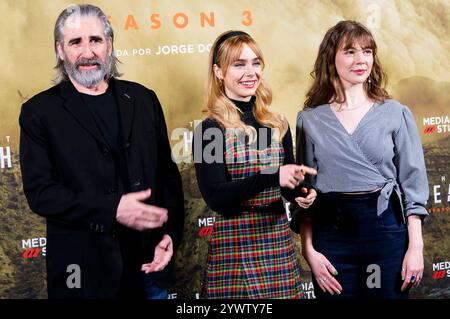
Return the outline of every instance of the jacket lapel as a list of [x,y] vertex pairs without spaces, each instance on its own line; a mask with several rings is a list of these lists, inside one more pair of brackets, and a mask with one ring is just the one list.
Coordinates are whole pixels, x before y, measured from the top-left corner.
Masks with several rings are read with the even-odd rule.
[[134,112],[134,98],[125,82],[118,80],[111,79],[114,83],[115,92],[120,114],[122,127],[123,139],[126,143],[129,139],[133,122]]
[[75,118],[79,123],[83,127],[96,139],[104,144],[107,144],[100,131],[91,113],[85,104],[79,92],[75,88],[70,81],[65,81],[60,84],[61,88],[61,95],[65,101],[64,106]]

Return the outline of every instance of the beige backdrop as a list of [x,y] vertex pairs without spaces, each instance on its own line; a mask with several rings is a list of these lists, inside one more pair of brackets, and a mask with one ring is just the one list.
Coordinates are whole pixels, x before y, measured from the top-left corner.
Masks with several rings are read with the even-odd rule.
[[[450,39],[449,35],[450,1],[407,0],[387,1],[331,1],[323,0],[311,1],[289,0],[272,1],[252,0],[228,1],[187,0],[129,1],[91,1],[100,7],[110,16],[116,35],[115,47],[122,63],[119,68],[124,74],[123,78],[141,83],[155,90],[163,105],[170,134],[174,133],[173,145],[176,157],[187,161],[190,152],[175,145],[189,145],[189,133],[192,129],[193,121],[201,119],[208,52],[202,49],[212,42],[219,33],[229,29],[241,29],[251,34],[260,44],[267,62],[265,75],[274,92],[273,108],[288,117],[292,128],[310,82],[309,76],[319,44],[327,29],[342,19],[355,19],[370,27],[379,47],[379,54],[389,79],[389,92],[413,110],[424,145],[430,182],[430,198],[428,205],[431,215],[423,229],[426,242],[424,284],[413,295],[417,297],[432,298],[450,297],[450,266],[449,182],[447,178],[449,165],[450,124],[448,120],[450,81]],[[31,239],[46,237],[42,220],[30,212],[21,191],[20,170],[17,160],[19,131],[17,120],[22,102],[51,85],[54,64],[53,37],[54,21],[62,9],[72,3],[84,3],[79,1],[17,0],[1,0],[0,38],[3,45],[0,54],[2,65],[0,95],[0,161],[6,164],[0,170],[0,298],[45,298],[43,249],[45,239],[34,245]],[[202,228],[210,226],[213,214],[207,209],[199,194],[192,165],[188,163],[180,163],[186,197],[187,213],[185,240],[177,256],[179,284],[173,289],[173,297],[194,298],[199,292],[203,266],[205,261],[207,236],[198,235]],[[307,296],[313,297],[309,269],[301,258]],[[191,53],[158,54],[159,49],[175,46],[179,52],[184,49],[183,45],[190,46]],[[178,139],[177,128],[186,128],[187,139]],[[31,245],[39,249],[35,257],[25,252]],[[435,128],[428,135],[423,132],[430,124]],[[9,166],[7,149],[11,152]]]

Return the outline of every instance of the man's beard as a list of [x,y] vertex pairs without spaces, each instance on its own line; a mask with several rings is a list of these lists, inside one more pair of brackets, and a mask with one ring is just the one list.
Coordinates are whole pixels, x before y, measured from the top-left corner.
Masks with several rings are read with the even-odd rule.
[[[71,64],[66,57],[64,60],[64,67],[69,76],[73,78],[76,82],[85,87],[90,88],[96,85],[101,82],[110,71],[112,66],[112,56],[107,56],[104,63],[100,59],[96,57],[88,59],[84,58],[78,60]],[[89,65],[94,65],[97,67],[95,69],[87,70],[81,70],[77,67],[82,66],[86,66]]]

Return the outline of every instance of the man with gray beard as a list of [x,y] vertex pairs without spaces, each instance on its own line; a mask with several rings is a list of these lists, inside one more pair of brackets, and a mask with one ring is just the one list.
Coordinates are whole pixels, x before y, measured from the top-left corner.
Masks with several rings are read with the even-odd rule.
[[174,281],[173,251],[181,241],[184,219],[184,202],[180,175],[177,166],[172,160],[162,108],[154,92],[136,83],[118,80],[117,59],[114,54],[114,34],[106,15],[97,7],[90,5],[74,5],[63,10],[56,21],[54,33],[57,60],[55,86],[36,95],[23,105],[19,120],[21,129],[20,158],[24,192],[32,211],[47,219],[47,281],[49,298],[167,298],[167,289]]

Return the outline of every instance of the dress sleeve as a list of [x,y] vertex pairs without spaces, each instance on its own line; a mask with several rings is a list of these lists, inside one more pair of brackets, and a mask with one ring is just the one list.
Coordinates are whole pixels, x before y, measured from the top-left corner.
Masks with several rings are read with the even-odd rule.
[[402,117],[400,126],[394,137],[394,153],[395,151],[394,161],[397,171],[397,180],[401,190],[405,217],[412,215],[419,215],[424,217],[428,215],[425,205],[429,195],[428,183],[423,151],[421,142],[414,118],[408,107],[404,106],[401,115]]
[[228,173],[225,161],[224,146],[224,136],[219,124],[215,121],[208,119],[197,126],[194,132],[193,145],[193,153],[197,179],[199,188],[205,202],[212,210],[222,214],[231,213],[244,202],[255,196],[266,188],[279,186],[278,172],[264,173],[261,172],[249,177],[239,180],[232,181]]

